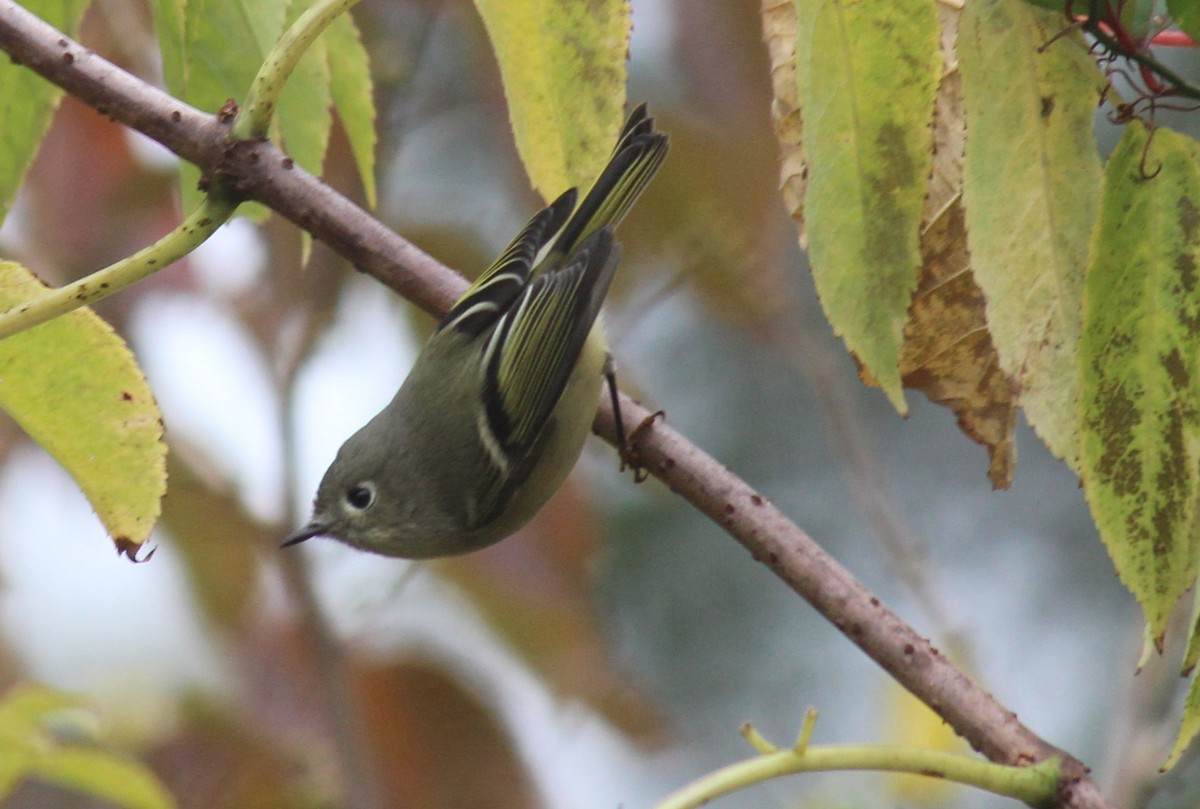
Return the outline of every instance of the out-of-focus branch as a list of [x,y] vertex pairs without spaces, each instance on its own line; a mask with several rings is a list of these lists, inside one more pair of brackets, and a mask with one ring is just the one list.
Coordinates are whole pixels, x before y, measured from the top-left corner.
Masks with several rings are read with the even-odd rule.
[[832,445],[836,448],[839,460],[852,479],[853,493],[868,521],[874,529],[896,575],[930,622],[933,636],[947,648],[952,658],[970,670],[972,652],[968,639],[939,597],[927,571],[924,545],[904,519],[888,491],[886,477],[865,435],[869,435],[834,370],[830,355],[805,336],[798,317],[791,317],[769,327],[767,335],[794,371],[813,383]]
[[[1062,755],[1064,772],[1059,805],[1076,809],[1109,807],[1081,763],[1039,738],[878,600],[780,511],[729,470],[669,426],[658,423],[645,433],[638,449],[649,470],[734,537],[896,679],[939,714],[991,761],[1020,765]],[[383,226],[363,210],[298,167],[273,144],[263,141],[230,141],[223,124],[127,74],[33,17],[10,0],[0,0],[0,49],[105,114],[156,139],[238,195],[264,203],[326,243],[357,266],[435,315],[446,310],[466,286],[465,280]],[[594,428],[604,439],[615,442],[614,418],[608,403],[603,401]],[[620,404],[630,429],[651,414],[625,396]]]
[[[310,645],[309,649],[320,688],[319,696],[335,747],[334,754],[340,779],[342,805],[349,809],[377,809],[386,805],[381,796],[379,774],[374,766],[363,730],[365,706],[355,705],[350,657],[318,602],[308,558],[302,553],[279,554],[279,564],[286,592],[299,613],[299,622]],[[298,461],[296,440],[295,409],[291,406],[303,360],[309,356],[321,333],[320,321],[312,304],[300,311],[301,322],[293,345],[282,349],[283,341],[276,340],[275,368],[277,419],[281,434],[283,453],[285,520],[298,512],[296,501]]]

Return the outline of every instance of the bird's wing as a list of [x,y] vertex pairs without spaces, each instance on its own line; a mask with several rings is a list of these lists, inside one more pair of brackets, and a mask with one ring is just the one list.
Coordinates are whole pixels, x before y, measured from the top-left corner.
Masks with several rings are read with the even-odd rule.
[[539,458],[534,446],[542,438],[548,422],[575,367],[595,318],[586,316],[589,309],[598,310],[600,302],[591,300],[594,294],[602,298],[617,264],[620,251],[608,229],[596,233],[560,271],[540,275],[524,290],[510,309],[501,315],[483,350],[484,375],[483,408],[476,426],[487,453],[473,488],[475,497],[467,516],[468,528],[487,524],[507,505],[517,488],[526,480]]
[[575,367],[618,262],[620,251],[609,229],[594,234],[561,270],[538,276],[501,317],[484,350],[486,422],[498,446],[514,457],[526,452],[537,439]]
[[492,326],[500,315],[507,310],[527,286],[534,260],[541,249],[561,228],[574,207],[577,195],[575,189],[569,189],[548,206],[535,214],[488,269],[478,277],[437,326],[439,331],[449,328],[476,337]]

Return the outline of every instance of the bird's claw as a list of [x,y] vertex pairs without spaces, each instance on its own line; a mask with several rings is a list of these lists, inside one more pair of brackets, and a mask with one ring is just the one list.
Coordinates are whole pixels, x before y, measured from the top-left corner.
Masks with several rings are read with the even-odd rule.
[[635,483],[641,483],[649,477],[649,471],[642,462],[638,446],[643,436],[653,425],[657,419],[665,419],[665,411],[657,410],[642,420],[626,437],[619,454],[621,460],[620,469],[622,473],[628,468],[633,470]]

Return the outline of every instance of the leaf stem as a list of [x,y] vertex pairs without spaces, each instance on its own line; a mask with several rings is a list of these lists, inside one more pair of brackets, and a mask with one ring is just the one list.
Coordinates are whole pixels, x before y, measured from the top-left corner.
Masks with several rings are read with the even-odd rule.
[[236,139],[265,138],[280,95],[287,80],[304,54],[320,34],[340,15],[356,4],[359,0],[319,0],[315,4],[300,15],[273,47],[251,84],[244,104],[233,125],[232,137]]
[[1126,47],[1117,39],[1104,30],[1103,25],[1096,19],[1088,18],[1083,20],[1082,29],[1111,52],[1130,60],[1153,72],[1171,84],[1170,91],[1179,96],[1194,99],[1200,99],[1200,89],[1191,84],[1146,52]]
[[721,796],[776,777],[804,772],[847,770],[876,770],[924,775],[976,787],[995,794],[1014,798],[1031,805],[1047,803],[1055,796],[1061,775],[1060,760],[1056,757],[1025,767],[1007,766],[945,752],[890,745],[833,745],[799,749],[782,749],[724,767],[703,776],[656,805],[654,809],[693,809]]
[[189,253],[206,240],[231,216],[238,205],[237,201],[220,194],[207,194],[199,206],[174,229],[154,243],[138,252],[72,283],[50,290],[38,297],[0,313],[0,340],[34,327],[63,314],[96,302],[168,266]]

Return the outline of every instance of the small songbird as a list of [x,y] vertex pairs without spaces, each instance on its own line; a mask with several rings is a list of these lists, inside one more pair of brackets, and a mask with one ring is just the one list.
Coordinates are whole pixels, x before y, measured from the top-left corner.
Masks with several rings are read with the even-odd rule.
[[287,547],[316,536],[330,537],[364,550],[395,557],[423,558],[463,554],[500,541],[527,523],[560,486],[577,461],[595,415],[603,377],[612,384],[609,353],[598,316],[621,255],[612,232],[662,164],[668,148],[667,136],[657,133],[643,103],[630,114],[608,163],[577,208],[574,188],[536,214],[440,322],[392,401],[342,446],[319,486],[310,522],[284,540]]

